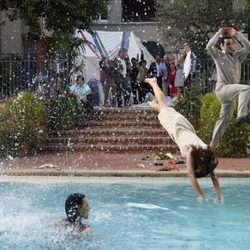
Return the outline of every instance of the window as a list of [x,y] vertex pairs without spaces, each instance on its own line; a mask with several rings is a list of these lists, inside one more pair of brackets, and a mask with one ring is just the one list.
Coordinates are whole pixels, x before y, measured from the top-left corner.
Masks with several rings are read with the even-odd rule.
[[103,5],[98,13],[98,15],[97,19],[92,22],[94,23],[107,23],[108,21],[108,8],[109,8],[106,0],[103,4]]
[[108,6],[107,8],[107,2],[106,2],[103,7],[103,8],[100,13],[100,20],[107,20],[108,18],[108,8],[107,10]]
[[123,0],[122,7],[122,21],[125,22],[136,22],[155,21],[156,13],[155,0]]

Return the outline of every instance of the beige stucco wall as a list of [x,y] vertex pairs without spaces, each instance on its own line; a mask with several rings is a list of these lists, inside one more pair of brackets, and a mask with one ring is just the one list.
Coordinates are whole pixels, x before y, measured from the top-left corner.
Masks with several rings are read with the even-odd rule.
[[[164,46],[167,50],[171,50],[172,48],[168,48],[167,44],[164,44],[162,32],[160,31],[158,22],[130,22],[126,23],[122,22],[122,0],[110,0],[108,7],[108,20],[104,21],[97,22],[92,25],[92,29],[100,30],[115,31],[134,31],[137,37],[139,37],[141,41],[154,41],[158,42]],[[27,49],[33,49],[31,43],[24,43],[22,38],[22,34],[27,34],[27,28],[22,24],[20,20],[14,21],[8,21],[7,19],[4,25],[0,26],[0,53],[20,53],[27,52]],[[234,0],[233,9],[243,8],[250,4],[249,0]],[[0,11],[0,21],[5,20],[5,13]],[[24,51],[24,45],[27,48]]]
[[249,8],[250,2],[249,0],[234,0],[233,3],[233,7],[234,11],[241,10],[243,10],[247,8],[248,6]]
[[127,22],[129,23],[122,22],[122,1],[120,0],[110,0],[108,7],[108,19],[105,23],[105,21],[96,22],[92,27],[94,30],[115,31],[134,31],[135,35],[143,42],[144,41],[155,41],[161,43],[162,43],[162,34],[159,30],[159,23],[157,22]]
[[159,30],[159,24],[156,22],[150,22],[144,23],[138,22],[140,23],[128,23],[110,24],[102,23],[93,25],[92,27],[94,30],[113,31],[134,31],[135,35],[143,42],[144,41],[154,41],[161,42],[162,38],[162,34]]

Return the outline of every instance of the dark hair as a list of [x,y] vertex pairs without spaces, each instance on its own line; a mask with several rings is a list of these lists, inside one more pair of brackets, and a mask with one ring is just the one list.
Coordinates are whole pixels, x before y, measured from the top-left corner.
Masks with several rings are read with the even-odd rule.
[[126,49],[124,48],[120,48],[118,52],[118,55],[121,55],[119,54],[123,52],[126,53]]
[[204,149],[200,147],[192,146],[191,156],[192,158],[195,177],[198,178],[204,177],[213,172],[213,171],[216,167],[218,165],[218,161],[215,157],[215,154],[213,150],[209,147],[206,149]]
[[79,79],[82,79],[84,82],[85,80],[83,76],[84,75],[78,75],[76,79],[76,81],[77,83]]
[[185,44],[190,47],[191,45],[189,41],[186,41],[182,44],[184,45]]
[[184,54],[183,59],[185,60],[187,55],[185,51],[182,49],[180,51],[179,49],[179,54]]
[[84,194],[78,193],[73,193],[75,194],[70,194],[67,198],[65,202],[65,211],[67,216],[67,220],[72,223],[75,224],[80,223],[81,218],[80,217],[79,212],[79,208],[83,207],[82,206],[83,200],[84,200],[86,196]]
[[176,69],[176,67],[175,62],[171,62],[169,65],[169,69],[170,67],[170,65],[174,65],[175,71]]
[[222,37],[219,42],[220,46],[222,43],[223,47],[226,39],[230,39],[233,40],[233,38],[231,36],[227,35],[226,35]]
[[147,64],[147,61],[146,60],[142,60],[139,62],[139,66],[142,66],[143,63]]

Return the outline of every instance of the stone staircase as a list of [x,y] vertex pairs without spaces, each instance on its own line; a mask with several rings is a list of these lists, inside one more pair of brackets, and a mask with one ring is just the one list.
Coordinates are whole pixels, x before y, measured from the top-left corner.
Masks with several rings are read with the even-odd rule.
[[73,150],[84,151],[103,151],[112,153],[125,152],[176,152],[178,148],[160,124],[157,117],[157,112],[150,109],[144,108],[95,108],[94,113],[90,119],[83,121],[75,130],[70,130],[58,131],[57,134],[51,136],[46,143],[45,150],[50,151],[69,151]]

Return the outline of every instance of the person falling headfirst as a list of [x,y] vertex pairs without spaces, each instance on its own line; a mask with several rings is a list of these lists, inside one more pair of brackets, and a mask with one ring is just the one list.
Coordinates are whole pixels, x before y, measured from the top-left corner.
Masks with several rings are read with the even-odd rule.
[[[210,40],[207,45],[207,49],[214,60],[216,67],[218,77],[215,91],[216,95],[221,103],[221,107],[220,116],[215,125],[210,146],[214,148],[218,147],[221,139],[225,131],[229,124],[233,114],[235,100],[239,95],[238,105],[238,109],[236,125],[238,127],[245,123],[250,123],[250,118],[249,114],[250,108],[250,86],[248,85],[240,84],[241,72],[241,64],[250,52],[250,42],[241,33],[230,27],[224,27],[219,30]],[[235,38],[244,46],[239,50],[233,51],[234,39]],[[220,45],[221,50],[216,48],[216,44],[220,37],[221,38]]]
[[[196,132],[190,122],[173,108],[169,106],[165,99],[164,95],[157,83],[156,78],[146,78],[145,82],[149,83],[153,89],[156,99],[149,101],[148,100],[148,104],[159,112],[158,118],[161,124],[167,131],[170,136],[175,142],[178,146],[180,150],[183,157],[186,157],[186,162],[188,170],[189,177],[191,181],[192,185],[200,198],[204,201],[206,201],[205,195],[201,189],[197,180],[197,178],[205,177],[210,174],[212,181],[216,191],[217,201],[220,202],[221,200],[221,194],[220,185],[218,180],[214,173],[214,170],[219,162],[215,158],[213,150],[207,145],[197,136]],[[152,94],[151,99],[154,98]]]

